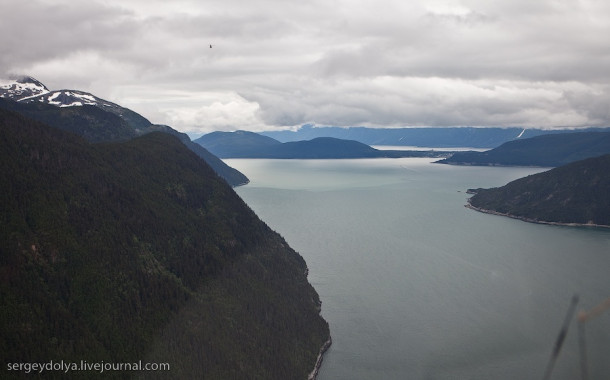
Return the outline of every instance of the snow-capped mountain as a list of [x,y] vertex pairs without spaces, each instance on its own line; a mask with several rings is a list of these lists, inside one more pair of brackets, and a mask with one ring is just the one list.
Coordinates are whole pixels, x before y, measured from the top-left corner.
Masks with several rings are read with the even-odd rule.
[[86,92],[75,90],[65,90],[51,91],[40,82],[30,76],[25,76],[8,80],[0,80],[0,97],[8,100],[0,100],[0,108],[5,108],[19,113],[57,128],[78,134],[93,142],[125,140],[153,132],[164,132],[175,136],[191,150],[204,160],[222,177],[230,184],[235,186],[247,183],[248,179],[243,174],[227,165],[198,144],[192,142],[187,135],[165,125],[153,124],[147,119],[136,112],[100,98]]
[[62,107],[66,107],[88,105],[92,105],[100,107],[119,107],[115,104],[104,100],[86,92],[74,90],[65,90],[51,91],[43,84],[39,81],[29,76],[22,76],[15,79],[0,81],[0,97],[6,98],[21,102],[40,102]]
[[19,101],[32,97],[46,94],[50,92],[46,86],[34,78],[27,76],[23,76],[5,80],[0,79],[0,98],[7,98]]
[[7,80],[0,80],[0,97],[10,99],[22,103],[44,103],[59,107],[94,106],[117,115],[129,123],[135,130],[139,132],[151,126],[151,122],[142,116],[130,110],[86,92],[75,90],[70,90],[64,89],[55,91],[51,91],[43,84],[39,81],[29,76],[24,76],[13,79]]

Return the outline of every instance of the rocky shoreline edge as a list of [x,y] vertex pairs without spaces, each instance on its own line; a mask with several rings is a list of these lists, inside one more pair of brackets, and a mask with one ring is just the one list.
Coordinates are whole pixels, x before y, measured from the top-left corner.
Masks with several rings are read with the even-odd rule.
[[589,223],[568,223],[558,222],[544,221],[532,218],[524,217],[506,213],[502,213],[497,211],[481,208],[474,206],[469,201],[464,207],[480,212],[495,215],[507,217],[531,223],[551,225],[561,226],[580,227],[586,227],[609,228],[610,230],[610,225],[604,225]]
[[328,350],[332,343],[332,338],[329,336],[328,340],[324,343],[320,349],[316,363],[314,368],[308,377],[308,380],[316,380],[319,371],[322,364],[324,353]]

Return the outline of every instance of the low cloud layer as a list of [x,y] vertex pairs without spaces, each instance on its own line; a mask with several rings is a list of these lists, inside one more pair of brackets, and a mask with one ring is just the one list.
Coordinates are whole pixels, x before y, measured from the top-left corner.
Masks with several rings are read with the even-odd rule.
[[21,1],[11,0],[0,3],[0,75],[25,74],[34,76],[52,89],[72,88],[85,90],[138,111],[155,123],[163,123],[191,133],[238,129],[259,130],[315,123],[326,125],[413,126],[517,126],[550,128],[561,127],[610,126],[610,43],[610,3],[599,0],[504,0],[491,2],[483,0],[439,1],[352,0],[293,2],[270,0],[247,2],[240,0],[181,1],[137,0],[75,2],[39,0]]

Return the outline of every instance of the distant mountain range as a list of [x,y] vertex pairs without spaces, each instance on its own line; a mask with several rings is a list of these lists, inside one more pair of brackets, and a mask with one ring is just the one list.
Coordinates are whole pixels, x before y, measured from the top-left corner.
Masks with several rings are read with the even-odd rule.
[[[130,371],[107,371],[102,378],[191,379],[307,379],[319,362],[320,350],[328,347],[330,337],[327,323],[320,317],[320,299],[307,280],[307,263],[276,233],[272,231],[208,165],[169,133],[153,132],[121,142],[94,144],[77,135],[55,128],[12,111],[0,108],[0,347],[5,365],[2,377],[28,377],[21,372],[7,370],[7,363],[47,363],[51,361],[102,363],[169,363],[169,371],[148,372]],[[44,103],[26,104],[12,102],[50,118],[59,118],[54,110],[71,109],[66,117],[85,122],[91,118],[100,128],[106,121],[123,119],[100,119],[95,106],[57,108]],[[46,373],[46,378],[79,378],[82,374]]]
[[489,189],[472,189],[468,192],[476,194],[469,199],[469,207],[484,212],[508,216],[531,222],[541,223],[562,224],[597,225],[610,227],[610,154],[602,156],[581,160],[540,173],[516,180],[502,187]]
[[610,132],[574,132],[567,133],[544,135],[507,142],[496,148],[483,152],[458,152],[447,158],[443,159],[439,163],[459,165],[520,166],[529,166],[552,167],[561,165],[591,157],[601,156],[610,152]]
[[212,132],[193,141],[200,144],[215,155],[222,158],[263,158],[286,159],[335,159],[358,158],[375,158],[386,157],[390,158],[407,157],[447,157],[452,152],[427,151],[378,150],[360,142],[329,137],[320,137],[304,141],[294,141],[282,143],[267,136],[245,131],[238,131],[234,132]]
[[[357,141],[369,145],[407,146],[430,147],[453,147],[494,148],[508,141],[528,138],[540,135],[572,132],[568,129],[548,130],[512,127],[508,128],[443,127],[393,128],[345,127],[328,127],[305,125],[294,131],[289,130],[261,132],[264,136],[271,137],[281,142],[309,140],[319,137],[331,137]],[[585,131],[604,130],[590,128]]]
[[5,83],[0,83],[0,108],[12,110],[55,127],[81,135],[91,142],[103,142],[122,141],[156,131],[168,133],[177,137],[190,149],[203,159],[224,179],[234,187],[248,182],[247,177],[204,149],[200,145],[193,143],[187,135],[164,125],[153,124],[144,117],[133,111],[85,92],[74,90],[67,90],[51,91],[38,80],[27,76],[15,79]]

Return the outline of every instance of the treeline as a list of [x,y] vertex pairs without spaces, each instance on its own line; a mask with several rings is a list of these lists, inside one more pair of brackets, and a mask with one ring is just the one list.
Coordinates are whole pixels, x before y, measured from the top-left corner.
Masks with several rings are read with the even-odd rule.
[[[154,133],[122,143],[91,144],[77,136],[63,132],[5,110],[0,110],[0,348],[3,377],[19,374],[6,372],[6,363],[57,360],[99,362],[169,361],[172,372],[157,374],[165,378],[249,378],[304,379],[313,367],[319,348],[329,336],[328,326],[319,314],[319,298],[307,280],[304,260],[275,233],[269,229],[201,159],[170,135]],[[110,378],[131,378],[134,373],[109,373]],[[48,377],[65,378],[63,373],[47,373]]]

